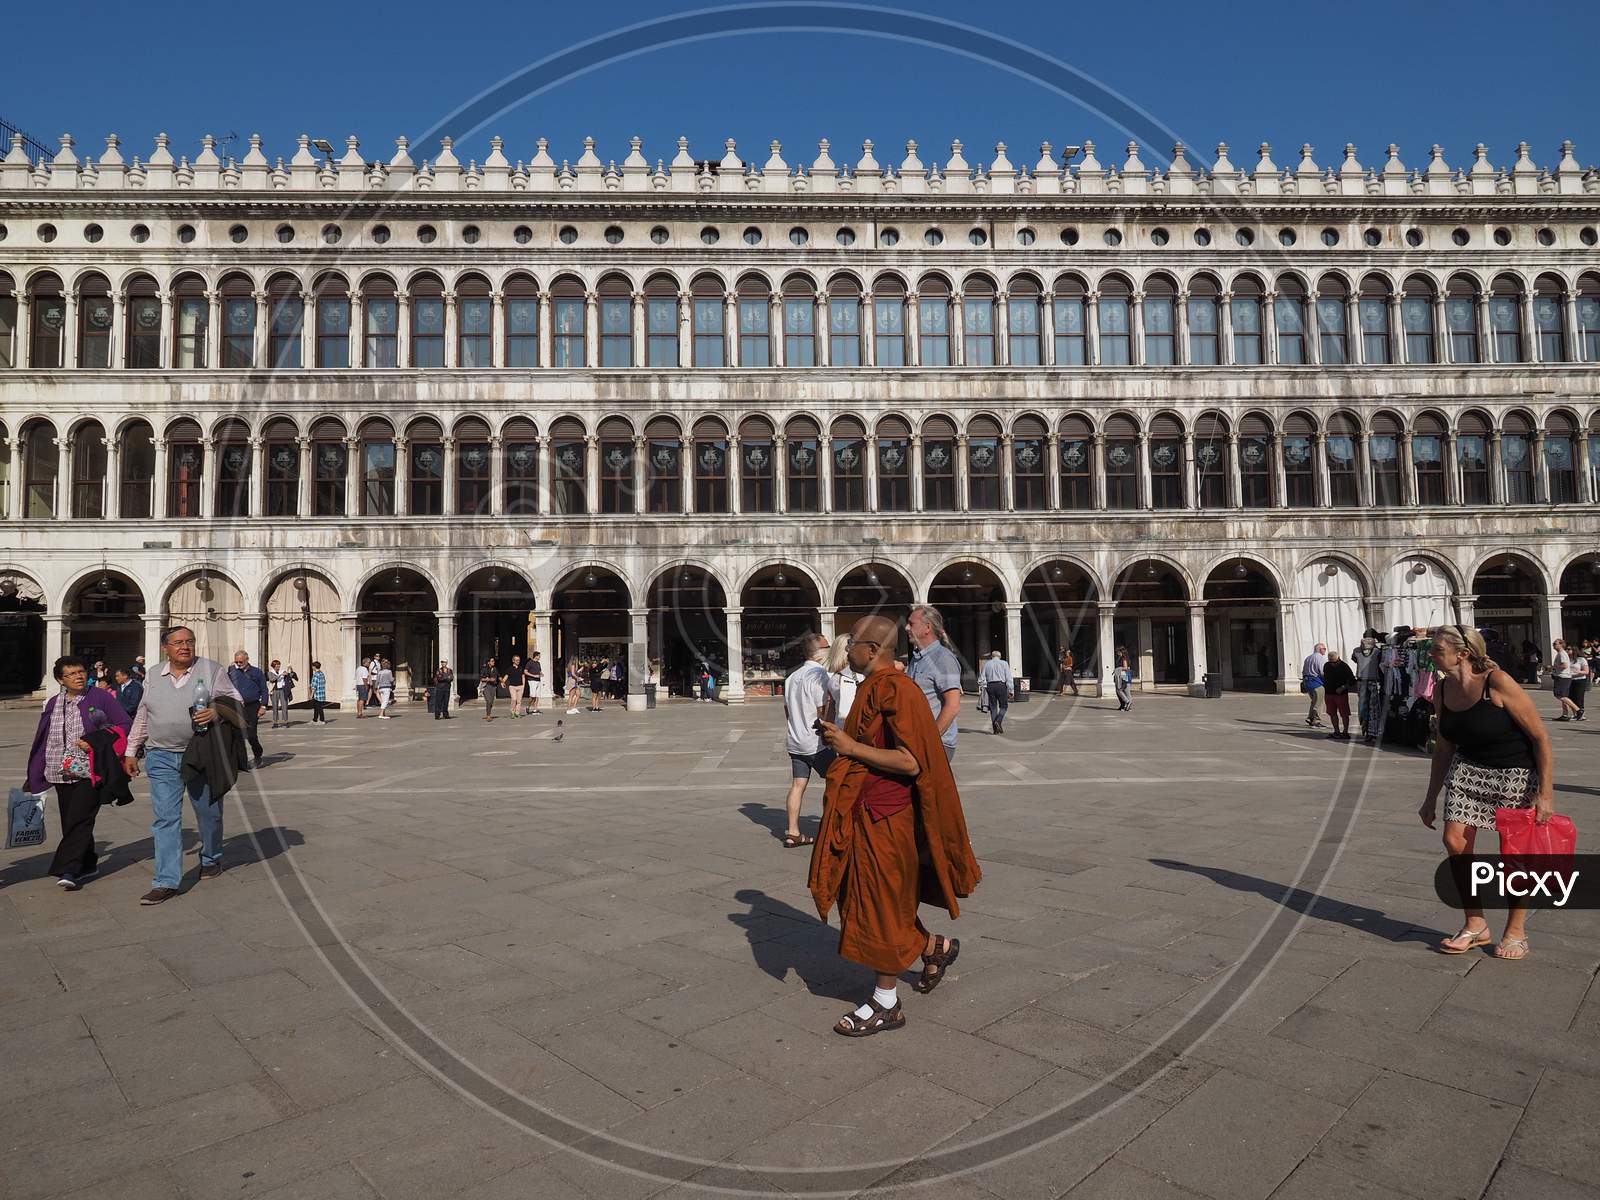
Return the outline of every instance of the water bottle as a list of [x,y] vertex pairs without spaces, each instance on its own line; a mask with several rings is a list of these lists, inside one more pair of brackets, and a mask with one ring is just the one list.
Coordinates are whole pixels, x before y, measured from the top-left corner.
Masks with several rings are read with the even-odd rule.
[[199,711],[210,707],[212,698],[210,690],[204,680],[200,679],[196,683],[194,698],[191,707],[191,725],[194,732],[199,733],[204,732],[207,726],[200,723],[195,715]]

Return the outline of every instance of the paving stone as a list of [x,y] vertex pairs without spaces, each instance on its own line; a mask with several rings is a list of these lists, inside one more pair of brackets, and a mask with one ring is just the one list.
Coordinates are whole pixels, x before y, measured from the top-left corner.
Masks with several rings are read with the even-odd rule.
[[210,1014],[195,1012],[181,1019],[134,1035],[97,1037],[98,1048],[130,1102],[139,1107],[165,1103],[234,1083],[249,1081],[261,1073],[262,1067],[243,1049],[233,1034]]
[[743,1071],[778,1084],[786,1093],[812,1104],[825,1104],[851,1092],[866,1088],[892,1069],[881,1056],[861,1052],[871,1042],[841,1038],[824,1029],[821,1033],[800,1028],[763,1011],[745,1012],[685,1033],[686,1040]]
[[4,1087],[7,1098],[30,1095],[43,1091],[103,1082],[110,1078],[110,1073],[89,1028],[80,1017],[70,1016],[0,1034],[0,1063],[4,1063],[5,1075]]
[[1600,1180],[1600,1081],[1591,1076],[1580,1076],[1554,1067],[1543,1073],[1505,1154],[1508,1159],[1558,1175],[1593,1182]]
[[1340,1200],[1420,1200],[1417,1196],[1391,1188],[1353,1173],[1332,1161],[1311,1156],[1300,1164],[1272,1195],[1272,1200],[1329,1200],[1336,1197]]
[[1189,1200],[1201,1194],[1179,1186],[1171,1181],[1129,1164],[1114,1157],[1065,1194],[1076,1200]]
[[417,1070],[401,1050],[350,1017],[341,1015],[242,1040],[242,1046],[295,1102],[308,1111],[377,1088],[413,1074]]
[[1040,997],[1038,1006],[1069,1016],[1078,1021],[1112,1030],[1121,1030],[1194,990],[1195,980],[1136,963],[1117,963],[1083,978],[1070,981]]
[[1516,1162],[1508,1160],[1500,1165],[1488,1190],[1484,1195],[1484,1200],[1527,1200],[1532,1197],[1541,1200],[1600,1200],[1600,1189]]
[[453,1195],[545,1156],[549,1149],[541,1139],[478,1109],[468,1109],[459,1116],[434,1127],[421,1130],[404,1140],[354,1157],[351,1164],[384,1200],[432,1200]]
[[678,1036],[655,1029],[627,1016],[611,1015],[552,1031],[542,1043],[559,1057],[643,1107],[651,1107],[680,1093],[702,1087],[717,1077],[733,1073],[725,1063],[695,1048]]
[[1357,963],[1326,986],[1313,1000],[1318,1008],[1358,1018],[1365,1023],[1377,1023],[1408,1031],[1418,1031],[1428,1018],[1454,989],[1457,982],[1454,978],[1418,969],[1411,964],[1364,961]]

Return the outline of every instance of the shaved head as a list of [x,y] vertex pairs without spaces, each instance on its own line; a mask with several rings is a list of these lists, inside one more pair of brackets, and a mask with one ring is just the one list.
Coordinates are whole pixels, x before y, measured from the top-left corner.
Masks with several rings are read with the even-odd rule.
[[859,619],[851,630],[850,666],[864,675],[879,669],[888,669],[892,667],[899,634],[898,623],[878,614]]

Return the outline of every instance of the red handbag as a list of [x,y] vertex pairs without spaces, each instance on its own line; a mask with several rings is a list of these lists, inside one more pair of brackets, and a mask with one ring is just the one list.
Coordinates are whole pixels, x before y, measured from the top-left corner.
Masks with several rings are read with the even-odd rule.
[[1495,827],[1500,839],[1502,856],[1521,856],[1530,855],[1572,857],[1576,851],[1577,831],[1570,817],[1555,813],[1547,823],[1541,825],[1534,820],[1534,809],[1501,807],[1496,810]]

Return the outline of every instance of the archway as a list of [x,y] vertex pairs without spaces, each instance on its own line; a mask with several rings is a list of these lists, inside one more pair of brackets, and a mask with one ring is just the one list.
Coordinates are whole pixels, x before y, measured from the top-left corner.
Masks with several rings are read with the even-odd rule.
[[181,624],[194,629],[197,654],[222,663],[230,662],[235,651],[244,646],[243,597],[238,587],[228,578],[202,567],[180,577],[167,592],[162,621],[164,627]]
[[340,598],[335,584],[317,571],[302,569],[281,576],[266,594],[263,607],[263,640],[260,654],[266,663],[276,658],[295,666],[308,695],[312,662],[319,662],[327,682],[327,693],[331,702],[353,691],[355,663],[348,660],[348,651],[339,631]]
[[396,681],[396,698],[408,697],[412,689],[423,687],[431,677],[438,659],[438,596],[432,584],[416,570],[401,565],[383,569],[365,583],[358,598],[358,652],[364,662],[378,654],[392,664]]
[[719,683],[725,684],[727,676],[726,599],[722,584],[708,570],[686,564],[661,572],[650,585],[647,601],[650,615],[649,641],[652,659],[660,663],[659,680],[667,687],[669,695],[693,696],[701,662],[710,663]]
[[1225,689],[1269,692],[1279,690],[1284,668],[1280,660],[1281,634],[1278,586],[1259,564],[1239,557],[1216,566],[1205,581],[1203,595],[1207,605],[1207,662],[1219,669]]
[[1060,559],[1041,564],[1029,573],[1023,587],[1022,661],[1019,670],[1033,681],[1035,688],[1056,691],[1063,686],[1059,665],[1062,648],[1071,647],[1074,660],[1073,674],[1091,682],[1100,678],[1097,589],[1087,571],[1079,563]]
[[1460,619],[1455,599],[1456,585],[1449,572],[1437,559],[1414,554],[1391,563],[1385,574],[1383,590],[1387,597],[1382,618],[1377,623],[1384,634],[1401,625],[1419,627]]
[[0,699],[29,695],[43,686],[50,656],[45,645],[44,592],[36,580],[17,571],[0,572]]
[[[113,670],[120,666],[130,666],[144,651],[143,617],[145,602],[141,589],[125,576],[113,570],[102,569],[98,576],[91,576],[78,584],[68,602],[66,616],[68,627],[66,640],[70,652],[86,659],[90,664],[102,660]],[[147,667],[152,672],[158,668],[158,662],[148,662]]]
[[1292,649],[1303,648],[1307,654],[1319,641],[1347,658],[1358,645],[1369,623],[1363,579],[1349,563],[1336,557],[1324,557],[1305,562],[1296,573],[1292,590],[1296,603],[1288,644]]
[[1010,653],[1006,645],[1007,630],[1004,585],[992,569],[979,562],[952,563],[941,570],[929,586],[929,602],[942,614],[951,646],[962,664],[963,688],[977,689],[976,673],[981,662],[993,650]]
[[1471,592],[1476,596],[1474,618],[1476,626],[1490,630],[1509,647],[1514,661],[1523,668],[1522,682],[1537,684],[1537,678],[1528,668],[1529,650],[1536,652],[1538,662],[1548,662],[1552,636],[1544,627],[1545,591],[1537,569],[1519,554],[1503,553],[1491,557],[1480,566],[1473,577]]
[[533,647],[536,597],[529,582],[515,570],[492,565],[477,569],[462,582],[456,593],[456,643],[452,650],[459,694],[470,696],[476,687],[477,669],[491,654],[503,668],[515,654],[527,660]]
[[[1145,559],[1126,566],[1118,577],[1112,592],[1116,607],[1112,621],[1112,651],[1119,647],[1127,649],[1135,681],[1142,690],[1187,686],[1191,676],[1191,657],[1187,603],[1190,597],[1185,582],[1173,565],[1158,559]],[[1115,665],[1113,659],[1102,668]]]
[[628,648],[632,640],[630,620],[631,595],[627,585],[617,573],[603,566],[586,566],[572,572],[551,591],[552,663],[545,665],[545,673],[556,696],[563,692],[566,663],[591,658],[621,658],[624,668],[628,668]]
[[1563,570],[1558,591],[1563,596],[1561,615],[1561,636],[1570,643],[1600,639],[1600,554],[1587,554],[1571,563]]
[[799,664],[802,658],[801,640],[806,633],[820,631],[820,594],[812,578],[794,567],[775,563],[759,570],[741,588],[740,598],[745,695],[774,695],[783,678]]
[[897,622],[902,630],[897,653],[904,657],[907,651],[907,639],[903,630],[913,601],[913,589],[908,579],[896,568],[884,564],[872,562],[852,568],[837,584],[833,599],[835,610],[832,629],[820,630],[831,638],[847,633],[860,618],[872,615],[881,615]]

